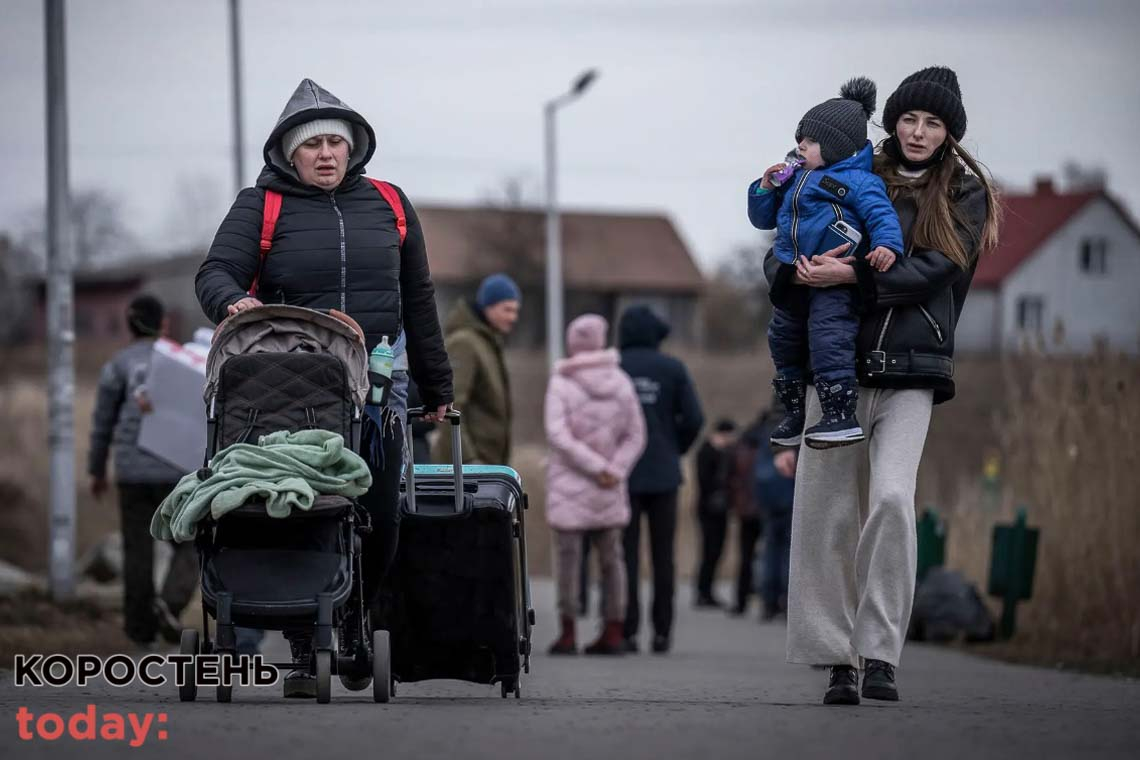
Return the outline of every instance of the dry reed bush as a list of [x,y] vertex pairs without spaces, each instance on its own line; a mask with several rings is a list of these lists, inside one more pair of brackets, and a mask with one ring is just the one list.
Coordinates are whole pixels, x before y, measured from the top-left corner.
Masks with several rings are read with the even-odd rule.
[[1115,663],[1140,660],[1140,382],[1140,360],[1102,354],[1083,358],[1012,357],[1005,366],[1006,404],[999,429],[1004,469],[1002,516],[1009,519],[1018,505],[1026,505],[1030,524],[1041,528],[1037,576],[1033,599],[1020,611],[1018,639],[1028,650],[1056,660]]
[[[1140,360],[1102,355],[1080,358],[1014,354],[1003,360],[967,358],[958,362],[956,399],[936,408],[919,474],[918,505],[935,507],[948,524],[947,565],[961,571],[985,593],[992,550],[993,525],[1013,522],[1018,506],[1026,507],[1029,525],[1041,529],[1033,599],[1018,606],[1018,632],[1012,642],[985,650],[1011,659],[1048,663],[1070,663],[1094,669],[1135,670],[1140,660],[1140,447]],[[999,599],[988,601],[995,615],[1000,612]],[[988,459],[991,471],[984,477]]]
[[122,631],[122,610],[107,607],[94,600],[81,598],[63,603],[54,602],[44,591],[25,591],[13,596],[0,596],[0,662],[10,664],[15,653],[56,653],[70,655],[85,653],[104,655],[136,651],[135,647]]
[[[50,465],[44,351],[40,348],[6,352],[2,359],[6,370],[0,389],[0,559],[34,571],[46,570],[48,538],[48,509],[50,494]],[[75,436],[77,503],[77,551],[81,553],[108,533],[117,529],[117,509],[114,493],[97,502],[89,496],[86,462],[95,391],[99,368],[113,350],[109,345],[77,353],[75,401]]]

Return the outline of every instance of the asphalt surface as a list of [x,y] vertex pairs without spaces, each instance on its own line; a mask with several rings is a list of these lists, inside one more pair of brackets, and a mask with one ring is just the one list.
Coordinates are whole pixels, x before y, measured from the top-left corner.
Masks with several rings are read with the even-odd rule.
[[[0,673],[0,757],[81,757],[246,758],[339,757],[620,759],[703,758],[1012,758],[1137,757],[1140,744],[1140,682],[1001,664],[950,649],[909,646],[898,675],[903,702],[865,702],[859,707],[827,707],[820,704],[827,673],[784,663],[784,626],[690,609],[686,596],[680,600],[674,652],[666,656],[641,654],[618,658],[549,658],[542,653],[554,635],[553,589],[549,581],[534,582],[539,624],[535,634],[536,656],[521,699],[501,699],[497,688],[448,681],[401,685],[397,698],[388,705],[373,704],[370,692],[349,693],[335,681],[331,705],[280,698],[280,687],[235,689],[233,704],[217,704],[210,689],[194,703],[179,703],[173,684],[158,690],[139,685],[118,689],[101,682],[84,688],[14,687],[11,670]],[[48,712],[70,716],[94,703],[100,727],[107,713],[165,713],[165,723],[152,725],[144,745],[132,749],[123,741],[59,739],[19,739],[16,715],[21,706],[37,717]],[[578,637],[588,640],[597,622],[582,621]],[[268,644],[271,654],[284,651],[279,637]]]

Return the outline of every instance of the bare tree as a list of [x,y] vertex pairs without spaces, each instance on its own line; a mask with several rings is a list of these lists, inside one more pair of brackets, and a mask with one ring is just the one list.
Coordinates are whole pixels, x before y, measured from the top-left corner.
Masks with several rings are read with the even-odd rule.
[[[19,338],[25,326],[27,313],[28,292],[25,286],[26,281],[24,274],[26,267],[21,260],[26,254],[15,246],[7,235],[0,233],[0,346],[5,346]],[[0,369],[1,377],[8,362],[0,362],[4,367]]]
[[767,293],[767,284],[764,273],[763,263],[766,252],[770,246],[770,240],[765,240],[755,245],[737,245],[722,259],[716,269],[717,276],[732,282],[741,289],[761,295]]
[[165,226],[173,247],[202,248],[210,243],[226,211],[226,199],[220,182],[217,177],[200,173],[179,175],[172,184],[171,208],[168,212]]
[[479,213],[473,216],[470,227],[471,242],[489,271],[506,271],[524,287],[542,284],[545,271],[543,254],[544,246],[544,232],[543,217],[536,205],[527,202],[529,194],[521,177],[514,176],[504,179],[498,193],[484,201]]
[[762,343],[771,311],[763,269],[764,252],[769,248],[766,244],[756,246],[738,245],[722,260],[713,279],[709,283],[702,303],[705,343],[711,350],[730,351],[752,348]]
[[[137,252],[139,248],[137,239],[124,222],[121,205],[118,199],[103,189],[89,189],[73,193],[71,201],[71,221],[75,244],[75,265],[77,269],[90,268]],[[36,220],[27,230],[22,240],[23,246],[32,252],[36,261],[41,264],[46,260],[46,214],[42,206],[30,217]]]

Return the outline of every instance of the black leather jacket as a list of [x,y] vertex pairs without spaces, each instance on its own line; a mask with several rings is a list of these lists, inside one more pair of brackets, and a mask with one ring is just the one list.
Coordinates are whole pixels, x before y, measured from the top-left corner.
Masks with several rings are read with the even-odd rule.
[[[894,203],[907,244],[906,251],[887,272],[875,272],[863,259],[855,263],[859,309],[862,315],[857,341],[857,370],[860,384],[869,387],[933,389],[935,405],[954,397],[954,332],[978,263],[976,255],[987,212],[984,186],[974,177],[963,174],[953,199],[969,228],[959,226],[958,233],[973,259],[970,268],[963,270],[939,251],[915,246],[911,240],[918,209],[914,198],[904,194]],[[783,264],[769,250],[764,263],[772,301],[775,306],[790,307],[806,296],[804,287],[793,284],[794,266]]]

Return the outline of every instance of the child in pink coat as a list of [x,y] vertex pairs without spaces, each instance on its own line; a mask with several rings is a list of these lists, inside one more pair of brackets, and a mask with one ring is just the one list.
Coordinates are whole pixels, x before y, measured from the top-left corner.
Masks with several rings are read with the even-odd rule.
[[608,324],[602,316],[587,314],[575,319],[566,330],[568,358],[557,363],[547,391],[544,416],[548,448],[546,516],[555,533],[558,604],[561,620],[561,635],[549,649],[552,654],[576,654],[575,617],[583,534],[589,532],[600,559],[605,596],[604,627],[600,638],[584,650],[588,654],[622,654],[622,629],[625,607],[626,583],[622,534],[631,517],[626,485],[629,474],[645,447],[646,435],[642,408],[631,379],[621,369],[618,351],[605,348]]

